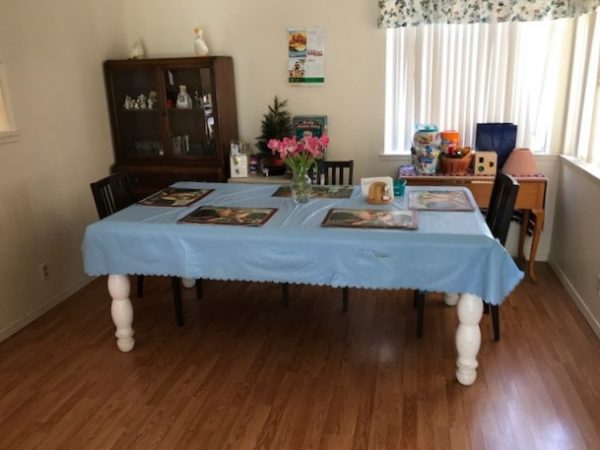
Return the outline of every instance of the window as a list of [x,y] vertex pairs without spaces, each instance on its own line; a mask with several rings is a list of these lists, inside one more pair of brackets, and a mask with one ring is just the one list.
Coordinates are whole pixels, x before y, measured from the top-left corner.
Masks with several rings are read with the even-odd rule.
[[575,33],[574,52],[571,67],[571,78],[568,99],[565,138],[565,154],[576,157],[581,160],[589,163],[600,164],[600,17],[597,13],[579,17],[575,24]]
[[412,137],[417,124],[432,123],[443,129],[459,130],[464,145],[474,145],[476,124],[483,122],[511,122],[518,125],[517,146],[530,148],[539,152],[548,152],[553,128],[558,117],[556,103],[566,73],[564,53],[570,35],[569,18],[551,21],[474,24],[438,24],[387,29],[385,137],[385,153],[403,153],[410,149]]
[[8,87],[6,79],[6,74],[1,60],[0,63],[0,143],[12,140],[16,137],[16,129],[13,117],[10,103],[10,99],[8,91]]

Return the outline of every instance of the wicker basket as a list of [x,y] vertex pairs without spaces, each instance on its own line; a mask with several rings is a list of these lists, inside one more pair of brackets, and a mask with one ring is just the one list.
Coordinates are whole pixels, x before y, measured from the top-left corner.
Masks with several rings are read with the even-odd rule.
[[471,151],[465,155],[461,158],[451,158],[443,155],[441,159],[441,163],[442,173],[446,175],[465,175],[469,173],[472,165],[473,157],[474,152]]

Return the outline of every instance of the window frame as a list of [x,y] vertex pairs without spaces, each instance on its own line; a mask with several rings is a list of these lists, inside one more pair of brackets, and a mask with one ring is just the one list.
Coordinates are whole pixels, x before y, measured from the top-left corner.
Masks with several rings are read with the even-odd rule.
[[0,144],[14,142],[18,139],[19,133],[14,116],[8,84],[5,65],[1,59],[0,61],[0,97],[2,100],[0,107],[3,104],[8,124],[8,130],[0,131]]

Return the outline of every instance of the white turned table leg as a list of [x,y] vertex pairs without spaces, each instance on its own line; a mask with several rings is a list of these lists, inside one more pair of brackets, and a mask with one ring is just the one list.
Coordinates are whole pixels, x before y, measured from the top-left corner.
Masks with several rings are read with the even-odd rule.
[[194,279],[186,278],[182,278],[182,283],[185,288],[192,288],[195,286],[196,280]]
[[130,291],[130,283],[128,275],[121,275],[111,274],[108,278],[108,289],[112,299],[111,310],[112,318],[116,328],[117,346],[123,352],[128,352],[134,349],[135,342],[133,337],[134,331],[132,327],[133,317],[133,307],[129,297]]
[[483,311],[483,302],[480,297],[470,294],[462,293],[460,297],[457,308],[459,321],[455,339],[458,356],[456,364],[457,364],[456,376],[458,381],[463,385],[469,385],[473,384],[477,376],[476,370],[478,363],[476,358],[480,348],[481,340],[481,335],[479,324]]
[[447,306],[456,306],[458,302],[459,296],[459,294],[453,293],[445,293],[444,301]]

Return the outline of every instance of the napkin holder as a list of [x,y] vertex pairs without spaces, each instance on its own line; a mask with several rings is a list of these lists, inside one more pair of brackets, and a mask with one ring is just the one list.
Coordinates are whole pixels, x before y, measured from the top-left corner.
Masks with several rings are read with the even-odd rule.
[[390,177],[373,177],[371,178],[365,178],[361,179],[361,188],[362,194],[368,203],[373,204],[388,204],[392,203],[394,199],[393,188],[393,179]]

